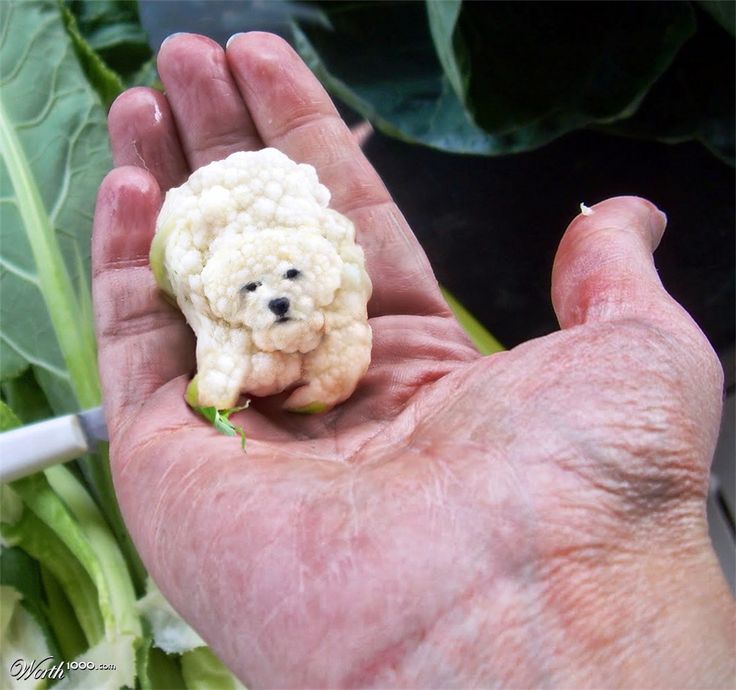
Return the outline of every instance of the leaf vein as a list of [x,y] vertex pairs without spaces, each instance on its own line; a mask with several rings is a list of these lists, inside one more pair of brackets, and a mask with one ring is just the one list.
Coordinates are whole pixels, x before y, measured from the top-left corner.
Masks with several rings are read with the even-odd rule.
[[71,161],[74,154],[75,147],[84,129],[90,121],[90,112],[93,108],[91,103],[82,117],[76,129],[67,141],[64,170],[64,176],[59,187],[59,192],[49,215],[52,224],[56,225],[58,215],[66,200],[69,191],[72,173]]
[[37,276],[33,273],[16,265],[4,257],[0,255],[0,267],[24,280],[33,284],[39,287]]
[[54,365],[44,361],[29,353],[4,333],[0,332],[0,340],[4,342],[9,347],[30,364],[37,366],[66,381],[71,381],[68,372]]
[[[38,30],[31,40],[25,44],[25,50],[16,63],[9,74],[5,75],[4,79],[0,80],[0,86],[5,86],[11,83],[18,75],[22,70],[32,50],[33,46],[36,41],[44,32],[48,28],[53,24],[53,18],[51,18],[44,23],[38,26]],[[9,20],[6,24],[10,24]]]

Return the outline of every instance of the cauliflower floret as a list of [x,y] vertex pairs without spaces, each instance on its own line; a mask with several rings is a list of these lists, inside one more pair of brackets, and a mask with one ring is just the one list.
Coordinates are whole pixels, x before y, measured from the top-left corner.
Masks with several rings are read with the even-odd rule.
[[197,336],[197,360],[196,393],[199,405],[221,409],[232,407],[242,392],[265,397],[296,386],[284,405],[291,411],[321,412],[348,398],[369,365],[372,338],[365,307],[372,291],[361,248],[355,244],[354,226],[348,219],[328,207],[330,192],[320,184],[313,166],[296,163],[274,148],[254,152],[240,152],[196,170],[185,184],[168,192],[159,216],[151,251],[151,266],[160,287],[176,302]]

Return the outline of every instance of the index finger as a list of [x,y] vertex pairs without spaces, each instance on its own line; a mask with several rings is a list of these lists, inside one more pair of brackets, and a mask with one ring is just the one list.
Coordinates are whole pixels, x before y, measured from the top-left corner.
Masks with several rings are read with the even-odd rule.
[[448,311],[425,253],[378,175],[366,158],[323,87],[291,47],[282,39],[272,34],[253,32],[231,38],[225,53],[234,79],[264,144],[279,149],[294,160],[311,164],[332,194],[331,206],[349,217],[355,225],[358,240],[365,251],[368,267],[374,286],[374,294],[369,307],[370,316],[390,314],[444,314]]

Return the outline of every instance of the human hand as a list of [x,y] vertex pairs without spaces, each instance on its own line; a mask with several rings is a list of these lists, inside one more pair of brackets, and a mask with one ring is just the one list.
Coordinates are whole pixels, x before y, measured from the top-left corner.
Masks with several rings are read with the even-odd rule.
[[[144,562],[166,596],[232,669],[251,687],[714,686],[732,682],[733,609],[708,539],[704,510],[709,465],[718,429],[722,380],[719,364],[702,333],[662,288],[650,257],[664,229],[664,218],[650,203],[634,198],[608,200],[571,223],[554,265],[552,297],[563,330],[489,358],[477,355],[445,306],[423,251],[320,85],[289,47],[275,36],[253,33],[234,38],[226,51],[204,37],[180,34],[162,45],[158,64],[166,95],[140,88],[122,94],[109,113],[115,168],[100,187],[94,233],[94,292],[100,362],[115,484],[123,514]],[[193,336],[179,313],[162,300],[146,261],[162,191],[185,180],[191,170],[236,150],[275,146],[297,161],[311,163],[333,195],[332,205],[354,221],[375,289],[369,308],[374,337],[371,367],[351,399],[323,416],[299,417],[280,410],[282,396],[260,399],[237,417],[248,433],[247,454],[190,412],[182,395],[195,366]]]

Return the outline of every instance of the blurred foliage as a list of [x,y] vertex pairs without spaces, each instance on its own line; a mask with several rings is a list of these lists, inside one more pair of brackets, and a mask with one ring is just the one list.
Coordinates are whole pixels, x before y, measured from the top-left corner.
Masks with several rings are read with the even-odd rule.
[[84,37],[90,48],[110,69],[120,75],[124,82],[129,83],[144,64],[151,59],[152,55],[147,36],[140,23],[137,2],[129,0],[66,0],[66,5],[76,19],[80,34]]
[[733,2],[673,2],[462,2],[458,0],[428,0],[421,2],[319,2],[329,27],[293,25],[296,48],[329,90],[390,136],[456,153],[499,155],[533,149],[578,128],[593,127],[613,133],[644,137],[670,142],[698,139],[725,162],[734,162],[734,123]]
[[[127,85],[157,82],[153,59],[133,1],[6,0],[0,3],[0,122],[0,371],[0,430],[100,404],[90,288],[90,242],[95,199],[101,181],[112,165],[105,120],[107,107]],[[115,690],[122,687],[190,687],[179,671],[180,657],[172,658],[151,647],[154,641],[135,603],[142,592],[145,574],[122,521],[113,490],[106,447],[101,445],[97,453],[66,467],[57,466],[2,486],[0,530],[2,536],[0,588],[8,626],[0,630],[0,653],[26,658],[87,659],[114,664],[116,670],[95,678],[96,690]],[[239,685],[215,657],[199,653],[187,659],[187,668],[197,687],[213,687],[199,681],[216,673],[234,687]],[[83,672],[71,670],[59,684],[59,688],[91,687]]]
[[140,24],[136,0],[67,0],[62,6],[65,23],[80,63],[90,83],[97,91],[104,105],[108,107],[120,92],[130,86],[160,87],[156,69],[155,58],[148,42],[146,34]]

